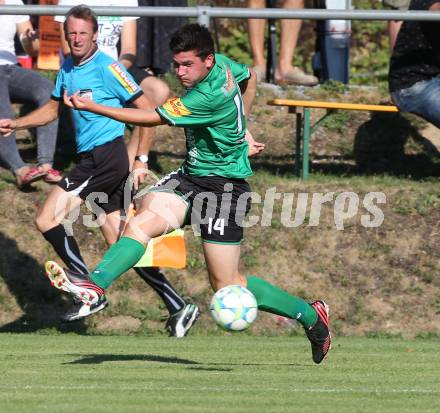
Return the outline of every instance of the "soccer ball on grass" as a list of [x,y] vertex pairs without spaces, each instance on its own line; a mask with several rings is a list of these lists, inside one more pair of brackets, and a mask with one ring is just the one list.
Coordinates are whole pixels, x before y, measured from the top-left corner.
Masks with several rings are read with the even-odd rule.
[[211,301],[210,308],[212,316],[218,325],[227,330],[236,331],[241,331],[249,327],[255,320],[257,316],[257,303],[254,295],[247,289],[239,285],[231,285],[222,288],[215,293]]

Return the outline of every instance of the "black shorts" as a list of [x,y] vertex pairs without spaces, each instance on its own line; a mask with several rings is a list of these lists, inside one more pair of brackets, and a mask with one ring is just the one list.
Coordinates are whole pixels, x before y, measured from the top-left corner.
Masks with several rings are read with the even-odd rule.
[[128,71],[135,81],[140,85],[140,84],[145,78],[153,76],[152,75],[152,74],[145,70],[139,68],[135,66],[132,66]]
[[[129,198],[124,200],[124,190],[129,172],[129,161],[126,146],[122,138],[120,137],[112,141],[96,147],[90,151],[78,154],[80,159],[78,163],[57,185],[61,187],[64,191],[68,192],[92,203],[103,209],[106,214],[125,208],[130,202],[131,191],[128,185],[127,186],[125,198]],[[99,215],[99,211],[93,211]]]
[[245,179],[228,178],[217,176],[211,176],[201,177],[193,176],[177,171],[168,175],[158,182],[150,191],[160,191],[173,192],[180,196],[188,205],[184,226],[191,224],[196,234],[201,236],[204,242],[228,244],[240,244],[243,238],[243,221],[250,209],[251,201],[250,187]]

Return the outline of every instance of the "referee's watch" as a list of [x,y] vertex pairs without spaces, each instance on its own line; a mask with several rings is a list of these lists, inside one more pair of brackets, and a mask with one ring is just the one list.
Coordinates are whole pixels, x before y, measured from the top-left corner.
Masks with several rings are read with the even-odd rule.
[[135,160],[139,161],[145,164],[149,163],[148,162],[148,155],[145,154],[141,155],[135,156]]

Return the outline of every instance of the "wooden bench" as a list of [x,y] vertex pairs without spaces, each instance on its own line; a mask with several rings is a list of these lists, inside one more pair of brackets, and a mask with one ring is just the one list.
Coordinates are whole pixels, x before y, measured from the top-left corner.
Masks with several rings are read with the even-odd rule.
[[[351,110],[366,111],[389,112],[399,112],[397,106],[385,105],[355,104],[351,103],[328,102],[281,99],[274,99],[267,102],[271,106],[283,106],[287,107],[289,112],[296,115],[296,141],[295,164],[295,173],[307,181],[309,174],[309,148],[311,135],[323,121],[327,117],[332,113],[338,110]],[[319,119],[314,125],[311,125],[311,109],[326,109],[326,114]]]

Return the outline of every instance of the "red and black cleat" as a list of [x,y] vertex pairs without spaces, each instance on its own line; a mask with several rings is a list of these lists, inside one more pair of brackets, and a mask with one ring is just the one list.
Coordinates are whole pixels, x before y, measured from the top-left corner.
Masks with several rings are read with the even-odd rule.
[[318,317],[314,325],[307,329],[305,331],[308,338],[311,343],[313,361],[318,364],[324,359],[331,348],[331,336],[329,328],[329,308],[325,302],[321,300],[312,302],[310,305],[316,310]]
[[67,269],[64,269],[56,263],[52,261],[48,261],[45,266],[46,268],[46,274],[50,281],[52,286],[58,289],[69,293],[79,301],[89,306],[98,303],[104,294],[104,290],[93,282],[88,275],[76,273]]

